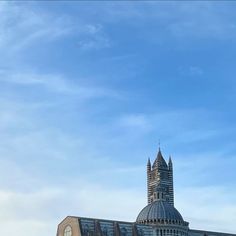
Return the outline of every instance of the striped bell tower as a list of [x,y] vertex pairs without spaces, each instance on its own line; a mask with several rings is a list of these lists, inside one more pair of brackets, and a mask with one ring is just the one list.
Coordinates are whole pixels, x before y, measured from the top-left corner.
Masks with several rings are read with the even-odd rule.
[[162,155],[160,148],[159,148],[156,159],[155,160],[152,166],[150,159],[148,159],[147,166],[147,198],[148,204],[152,203],[156,198],[156,197],[158,186],[162,186],[164,188],[166,199],[170,204],[174,206],[174,197],[173,176],[173,166],[172,161],[170,156],[169,160],[168,165]]

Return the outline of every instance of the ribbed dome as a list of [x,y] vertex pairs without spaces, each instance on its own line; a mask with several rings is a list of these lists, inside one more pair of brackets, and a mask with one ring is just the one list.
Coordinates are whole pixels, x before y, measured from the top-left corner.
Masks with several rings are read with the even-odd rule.
[[175,208],[166,201],[162,200],[157,200],[159,201],[155,201],[143,208],[141,212],[139,214],[136,220],[136,222],[148,221],[153,220],[170,220],[179,221],[183,222],[184,221],[181,215],[176,208]]

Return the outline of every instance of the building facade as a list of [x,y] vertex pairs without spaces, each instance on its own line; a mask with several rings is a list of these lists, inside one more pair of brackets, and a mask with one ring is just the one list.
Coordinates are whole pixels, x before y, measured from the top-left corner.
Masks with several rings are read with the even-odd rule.
[[174,203],[173,171],[173,166],[171,158],[169,158],[168,165],[162,155],[160,148],[153,163],[148,159],[147,168],[147,204],[140,212],[137,217],[135,222],[127,222],[79,217],[71,216],[66,217],[58,226],[57,231],[57,236],[221,236],[236,236],[236,234],[231,234],[199,230],[194,230],[189,228],[189,223],[185,221],[179,211],[175,208]]

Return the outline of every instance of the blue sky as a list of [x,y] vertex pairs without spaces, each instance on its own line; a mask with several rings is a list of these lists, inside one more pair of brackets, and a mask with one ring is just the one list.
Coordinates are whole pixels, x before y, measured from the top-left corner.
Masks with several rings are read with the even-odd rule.
[[17,235],[55,235],[57,225],[66,215],[73,215],[112,219],[134,221],[138,213],[146,204],[146,161],[149,156],[153,162],[156,155],[160,138],[163,155],[167,158],[172,155],[174,170],[176,207],[190,224],[191,228],[231,232],[236,233],[235,223],[236,219],[236,172],[236,135],[235,113],[236,99],[235,63],[236,47],[236,3],[231,2],[57,2],[0,2],[0,193],[0,234]]

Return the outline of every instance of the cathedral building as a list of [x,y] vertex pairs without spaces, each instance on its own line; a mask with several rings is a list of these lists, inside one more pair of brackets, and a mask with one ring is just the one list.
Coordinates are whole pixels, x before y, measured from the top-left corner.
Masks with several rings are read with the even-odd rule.
[[171,158],[169,158],[168,165],[162,155],[160,148],[152,165],[149,158],[147,165],[147,204],[140,212],[137,217],[135,222],[128,222],[109,220],[88,218],[72,216],[68,216],[58,225],[57,236],[236,236],[236,234],[231,234],[199,230],[194,230],[189,228],[189,223],[185,221],[174,205],[173,171],[173,167]]

